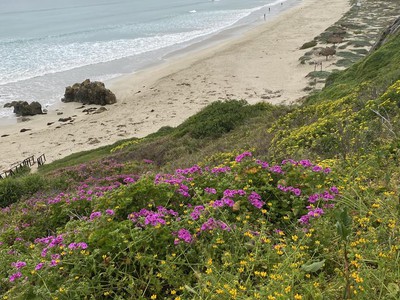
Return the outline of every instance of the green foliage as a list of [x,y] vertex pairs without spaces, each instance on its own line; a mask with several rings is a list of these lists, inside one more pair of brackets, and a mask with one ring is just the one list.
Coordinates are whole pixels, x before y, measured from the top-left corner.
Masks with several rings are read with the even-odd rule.
[[105,158],[109,155],[111,150],[117,147],[126,142],[127,141],[122,140],[117,142],[112,145],[103,146],[93,150],[84,151],[72,154],[61,159],[55,161],[48,164],[45,164],[39,167],[39,172],[43,174],[49,173],[53,171],[61,168],[74,166],[80,164],[85,163],[92,160],[99,160]]
[[304,106],[288,114],[276,122],[270,131],[276,133],[272,142],[276,152],[290,154],[306,150],[324,157],[340,156],[345,158],[348,154],[360,151],[374,151],[380,143],[393,139],[400,128],[400,112],[399,107],[400,81],[396,81],[381,96],[371,100],[367,98],[370,93],[371,83],[360,84],[354,92],[342,98],[330,101],[326,101]]
[[245,100],[228,100],[224,102],[220,101],[214,102],[195,115],[187,119],[187,120],[177,127],[176,136],[181,137],[185,135],[188,135],[196,139],[213,138],[217,138],[241,125],[249,118],[259,115],[263,111],[271,109],[271,105],[261,103],[249,106]]
[[317,78],[322,78],[324,79],[328,77],[331,73],[326,71],[313,71],[306,75],[308,76],[305,77],[308,77],[312,79]]
[[318,271],[322,269],[325,263],[325,260],[320,261],[316,262],[306,265],[302,265],[302,269],[306,272],[309,273],[313,273]]
[[337,212],[335,217],[337,221],[335,225],[338,234],[343,241],[347,241],[352,231],[351,226],[352,221],[350,217],[346,208],[338,212],[337,210]]
[[21,185],[20,182],[15,179],[11,178],[5,178],[7,179],[2,179],[0,182],[0,207],[5,207],[19,200],[23,194],[23,190]]
[[4,179],[0,180],[0,207],[5,207],[20,200],[23,197],[29,197],[37,192],[46,188],[46,180],[41,176],[37,174],[30,174],[21,176],[17,177],[11,177]]
[[300,48],[301,50],[306,49],[313,47],[317,45],[317,41],[313,40],[314,41],[307,42],[303,44]]

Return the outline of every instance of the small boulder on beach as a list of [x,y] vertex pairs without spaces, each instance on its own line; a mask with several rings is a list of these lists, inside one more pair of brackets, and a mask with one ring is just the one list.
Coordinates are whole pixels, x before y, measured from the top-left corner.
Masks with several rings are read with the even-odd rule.
[[72,121],[72,118],[70,117],[66,117],[68,118],[61,118],[57,121],[62,122]]
[[112,104],[116,103],[116,98],[115,94],[108,89],[106,89],[104,83],[96,81],[92,82],[88,79],[87,79],[81,83],[75,83],[74,85],[66,87],[64,97],[60,100],[63,102],[78,102],[84,104],[90,104],[105,105]]
[[29,104],[28,102],[24,101],[13,101],[10,103],[5,103],[4,108],[14,107],[14,111],[13,112],[18,116],[33,116],[39,114],[43,114],[42,107],[40,103],[35,101]]
[[104,107],[101,107],[99,108],[93,112],[93,114],[97,114],[102,113],[108,110]]

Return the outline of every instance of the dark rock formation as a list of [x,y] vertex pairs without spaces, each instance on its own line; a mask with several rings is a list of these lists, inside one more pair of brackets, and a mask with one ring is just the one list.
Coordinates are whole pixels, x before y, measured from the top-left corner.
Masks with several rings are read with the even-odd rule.
[[32,130],[30,129],[22,128],[20,131],[21,133],[24,132]]
[[88,108],[81,111],[84,112],[87,114],[89,114],[97,110],[96,109],[95,107],[90,107],[92,108]]
[[62,102],[79,102],[85,104],[92,104],[103,105],[112,104],[116,103],[116,98],[114,94],[108,89],[106,89],[104,83],[95,81],[91,83],[89,79],[87,79],[81,83],[77,83],[71,86],[66,87],[64,98],[61,99]]
[[94,110],[93,114],[97,114],[102,113],[108,110],[104,107],[101,107],[99,108],[95,111]]
[[57,121],[61,122],[65,122],[70,121],[73,119],[70,117],[66,117],[68,118],[61,118]]
[[28,102],[24,101],[12,101],[14,102],[4,104],[4,107],[14,107],[14,111],[13,112],[19,116],[31,116],[39,114],[43,114],[42,107],[40,103],[35,101],[29,104]]
[[400,17],[398,17],[393,23],[393,24],[388,27],[381,35],[377,42],[373,45],[370,51],[371,52],[375,51],[376,50],[386,43],[389,38],[400,30]]
[[14,107],[14,105],[19,101],[12,101],[12,102],[4,104],[3,108],[7,108]]

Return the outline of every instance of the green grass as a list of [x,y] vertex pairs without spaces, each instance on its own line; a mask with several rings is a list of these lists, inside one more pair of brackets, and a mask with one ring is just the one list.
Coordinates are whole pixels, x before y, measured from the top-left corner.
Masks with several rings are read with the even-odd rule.
[[339,51],[335,54],[339,57],[340,57],[351,60],[351,61],[355,62],[364,57],[364,56],[359,54],[348,51]]
[[324,79],[328,77],[331,73],[326,71],[313,71],[306,75],[308,76],[305,76],[311,79],[317,78]]
[[314,41],[307,42],[303,44],[300,48],[302,51],[302,49],[306,49],[311,48],[317,45],[317,41],[313,40]]
[[355,62],[349,59],[339,59],[336,63],[335,65],[339,67],[344,67],[346,68],[351,66],[351,65]]
[[93,150],[82,151],[80,152],[74,153],[63,158],[41,166],[39,168],[39,173],[44,174],[49,173],[55,170],[69,166],[72,166],[84,163],[88,161],[97,160],[110,156],[110,150],[126,141],[124,139],[113,144],[97,148]]

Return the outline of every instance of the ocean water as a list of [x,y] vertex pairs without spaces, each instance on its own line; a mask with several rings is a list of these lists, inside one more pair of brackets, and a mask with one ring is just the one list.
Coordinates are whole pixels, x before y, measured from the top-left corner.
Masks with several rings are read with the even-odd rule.
[[44,106],[50,108],[59,102],[67,86],[86,79],[106,81],[121,75],[134,72],[147,66],[161,61],[168,54],[204,40],[229,28],[245,26],[263,22],[264,12],[268,18],[295,4],[301,0],[148,0],[15,0],[0,2],[0,119],[13,118],[12,109],[3,108],[4,104],[13,100],[38,101]]

